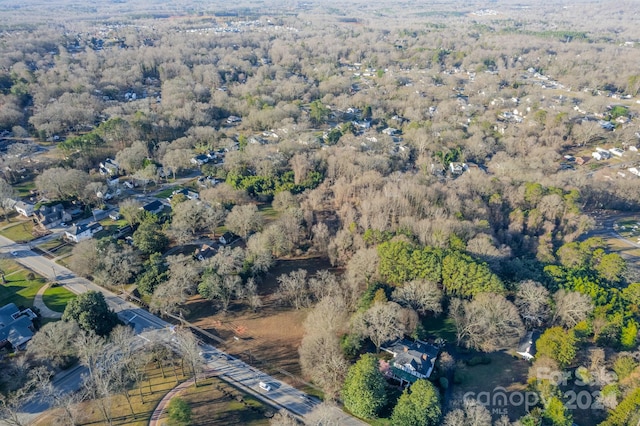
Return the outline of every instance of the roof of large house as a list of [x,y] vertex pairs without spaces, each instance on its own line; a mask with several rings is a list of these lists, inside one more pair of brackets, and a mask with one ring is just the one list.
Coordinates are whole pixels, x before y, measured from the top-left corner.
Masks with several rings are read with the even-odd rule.
[[30,340],[33,336],[33,332],[30,327],[32,326],[32,318],[28,315],[21,315],[21,313],[17,306],[13,303],[10,303],[0,308],[0,342],[5,341],[9,341],[14,348],[18,348]]
[[439,352],[438,348],[425,342],[419,341],[413,342],[405,339],[401,339],[388,346],[383,348],[386,351],[394,354],[394,358],[393,363],[397,365],[402,365],[423,375],[428,376],[432,369]]
[[158,200],[154,200],[142,206],[142,210],[143,209],[149,212],[153,212],[164,208],[164,205]]
[[76,224],[71,227],[67,230],[65,232],[71,235],[77,235],[81,234],[87,230],[92,230],[101,227],[101,225],[95,222],[88,224]]

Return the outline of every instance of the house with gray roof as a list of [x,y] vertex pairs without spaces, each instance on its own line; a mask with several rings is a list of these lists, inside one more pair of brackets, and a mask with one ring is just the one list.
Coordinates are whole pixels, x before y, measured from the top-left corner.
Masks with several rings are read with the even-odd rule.
[[419,379],[428,379],[433,371],[439,352],[437,347],[425,342],[419,340],[413,341],[405,339],[401,339],[381,349],[393,355],[393,359],[390,362],[392,376],[402,383],[409,384],[413,383]]
[[0,308],[0,348],[9,344],[15,349],[23,349],[33,336],[34,332],[32,320],[37,317],[35,313],[28,308],[21,312],[14,303],[10,303]]
[[35,217],[37,222],[42,228],[47,229],[53,228],[63,222],[67,222],[72,220],[72,215],[64,209],[63,204],[58,204],[51,206],[43,206],[35,213]]

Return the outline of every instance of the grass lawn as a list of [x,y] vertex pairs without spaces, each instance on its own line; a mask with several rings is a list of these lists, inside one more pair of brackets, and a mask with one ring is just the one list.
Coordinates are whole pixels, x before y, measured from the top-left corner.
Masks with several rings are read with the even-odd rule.
[[0,231],[0,234],[5,237],[17,242],[24,241],[31,241],[35,237],[32,235],[33,223],[29,221],[26,221],[15,224],[15,225]]
[[448,342],[456,342],[456,329],[454,324],[452,320],[444,314],[440,316],[435,318],[427,318],[423,320],[423,326],[428,335],[445,339]]
[[[159,402],[167,392],[177,385],[175,371],[178,381],[182,382],[188,378],[181,374],[179,361],[176,360],[177,366],[175,370],[165,365],[164,372],[153,363],[147,365],[146,372],[147,378],[136,388],[128,390],[133,408],[133,413],[123,394],[112,396],[111,405],[111,413],[113,420],[113,425],[147,426],[152,413]],[[101,425],[106,424],[96,401],[87,401],[76,406],[79,416],[77,424],[88,425]],[[32,423],[35,426],[47,426],[57,424],[63,424],[60,410],[49,410]]]
[[[179,395],[192,409],[192,420],[190,424],[194,426],[219,424],[224,425],[249,425],[253,426],[268,425],[269,421],[265,414],[274,413],[274,409],[265,405],[256,399],[240,391],[226,383],[216,378],[212,378],[198,382],[198,387],[193,386],[187,389]],[[167,420],[166,412],[160,421]]]
[[43,300],[46,306],[52,310],[60,313],[64,312],[64,310],[68,302],[76,297],[76,295],[63,287],[50,287],[43,293]]
[[618,221],[614,226],[615,230],[623,237],[628,239],[635,243],[639,239],[640,235],[640,219],[633,217],[624,220]]
[[[456,368],[456,380],[453,390],[455,395],[463,395],[471,391],[477,395],[481,392],[486,392],[492,398],[499,393],[504,394],[509,398],[512,394],[525,391],[528,371],[530,364],[524,360],[516,358],[504,352],[495,352],[486,354],[477,354],[489,358],[491,362],[487,364],[481,364],[472,366],[460,365]],[[496,405],[488,406],[489,411],[498,414],[496,418],[505,413],[513,420],[525,414],[524,404],[520,405],[515,404],[504,406],[500,406],[497,398]],[[494,403],[491,398],[488,403]],[[458,379],[462,383],[457,383]],[[513,401],[517,401],[514,396]]]
[[173,192],[177,190],[183,189],[183,187],[181,186],[176,186],[174,187],[170,187],[163,190],[159,192],[155,195],[155,197],[160,199],[165,198],[167,198],[172,195]]
[[34,180],[27,180],[17,184],[13,184],[13,188],[17,191],[19,197],[25,197],[30,195],[30,191],[34,189],[35,189],[35,185]]
[[44,242],[40,244],[36,245],[36,247],[44,251],[50,251],[65,243],[60,239],[56,238],[57,239],[52,239]]
[[46,283],[41,277],[36,276],[35,280],[27,280],[27,276],[30,272],[26,270],[20,270],[10,273],[5,270],[6,283],[0,285],[0,306],[10,303],[14,303],[18,306],[29,307],[33,307],[33,300],[37,291]]
[[265,223],[269,223],[273,221],[279,217],[280,213],[273,209],[272,204],[270,203],[263,203],[265,204],[260,204],[258,205],[258,209],[263,216],[265,221]]

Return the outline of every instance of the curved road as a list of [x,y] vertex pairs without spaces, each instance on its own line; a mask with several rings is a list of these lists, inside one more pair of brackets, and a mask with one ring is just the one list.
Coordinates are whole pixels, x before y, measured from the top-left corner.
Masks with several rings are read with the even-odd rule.
[[[56,281],[77,295],[89,291],[97,291],[103,293],[107,302],[123,322],[133,326],[140,339],[141,346],[150,341],[161,341],[173,346],[171,324],[135,305],[122,299],[118,296],[86,279],[77,276],[70,270],[32,251],[28,244],[18,244],[0,235],[0,253],[18,252],[14,258],[17,262],[52,281]],[[306,394],[227,354],[222,352],[210,345],[201,344],[202,354],[208,370],[214,370],[220,378],[239,388],[256,396],[277,409],[285,409],[302,418],[311,411],[318,401],[310,399]],[[78,388],[81,384],[84,367],[79,366],[56,376],[53,382],[54,386],[65,391],[72,391]],[[24,407],[24,418],[32,421],[48,409],[48,405],[36,400]],[[364,425],[365,423],[341,411],[341,425]],[[262,391],[258,385],[260,381],[269,383],[272,389],[268,392]]]

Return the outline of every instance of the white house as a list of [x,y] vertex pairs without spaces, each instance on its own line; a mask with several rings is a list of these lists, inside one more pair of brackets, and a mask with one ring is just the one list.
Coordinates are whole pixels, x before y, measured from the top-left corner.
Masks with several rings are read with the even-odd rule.
[[536,351],[536,342],[540,334],[538,331],[529,331],[522,339],[519,344],[516,353],[528,361],[531,361],[535,357]]
[[624,152],[622,149],[618,148],[612,148],[608,150],[610,153],[618,157],[622,157],[624,153]]
[[34,212],[34,205],[32,204],[21,201],[18,201],[14,206],[15,210],[20,214],[23,216],[27,217],[31,216]]
[[69,240],[77,243],[84,240],[92,238],[94,234],[104,229],[99,223],[94,222],[87,225],[77,224],[65,231],[65,237]]
[[449,164],[449,168],[452,174],[456,175],[460,175],[469,170],[468,165],[464,163],[460,163],[452,162]]

